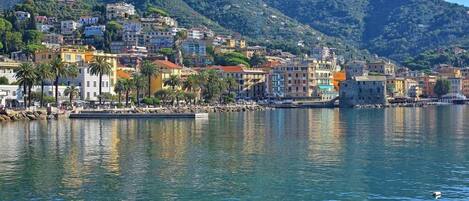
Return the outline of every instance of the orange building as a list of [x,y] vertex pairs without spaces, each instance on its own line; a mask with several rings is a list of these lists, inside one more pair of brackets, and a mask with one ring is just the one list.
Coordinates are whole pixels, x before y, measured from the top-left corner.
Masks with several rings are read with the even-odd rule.
[[333,73],[333,81],[334,89],[337,91],[339,91],[340,87],[340,82],[346,80],[346,75],[345,71],[339,71],[341,72],[337,72]]

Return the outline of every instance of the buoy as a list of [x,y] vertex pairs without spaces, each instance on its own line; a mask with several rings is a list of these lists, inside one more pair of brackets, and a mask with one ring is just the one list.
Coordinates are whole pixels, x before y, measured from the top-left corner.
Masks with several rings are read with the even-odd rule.
[[434,198],[435,196],[435,199],[439,199],[442,195],[442,193],[437,191],[438,192],[433,192],[432,196],[433,195]]

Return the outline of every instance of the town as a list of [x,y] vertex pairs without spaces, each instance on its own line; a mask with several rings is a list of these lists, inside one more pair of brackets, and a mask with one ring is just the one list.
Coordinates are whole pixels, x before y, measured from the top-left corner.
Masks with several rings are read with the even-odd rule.
[[[250,46],[248,40],[238,35],[220,35],[206,27],[179,27],[178,21],[170,17],[166,11],[152,7],[139,17],[133,5],[125,3],[106,4],[104,16],[83,16],[78,19],[59,19],[48,16],[36,16],[24,10],[17,10],[3,14],[6,20],[0,22],[6,30],[12,29],[12,24],[16,26],[33,27],[28,33],[36,43],[2,56],[0,60],[0,106],[8,108],[81,105],[85,107],[104,105],[120,107],[215,103],[254,102],[272,105],[324,107],[334,106],[349,107],[376,105],[382,106],[393,104],[440,102],[455,103],[464,103],[469,94],[469,67],[443,64],[431,67],[432,71],[414,71],[380,57],[364,60],[346,60],[331,47],[319,46],[311,48],[311,54],[300,55],[256,45]],[[2,45],[12,50],[22,40],[13,38],[9,44]],[[465,51],[455,47],[454,51]],[[298,46],[304,45],[299,41]]]

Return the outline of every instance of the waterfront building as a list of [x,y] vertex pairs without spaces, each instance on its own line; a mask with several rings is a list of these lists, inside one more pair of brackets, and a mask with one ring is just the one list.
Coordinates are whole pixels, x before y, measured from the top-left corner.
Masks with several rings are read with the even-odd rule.
[[463,95],[466,95],[464,96],[469,97],[469,77],[465,77],[464,79],[463,77],[462,84],[462,91]]
[[339,72],[334,72],[333,75],[333,83],[334,89],[335,91],[339,91],[340,89],[340,82],[345,81],[346,79],[346,75],[345,71],[337,71]]
[[105,93],[115,94],[113,89],[117,79],[116,71],[117,71],[117,54],[109,54],[84,47],[63,47],[57,50],[48,50],[35,52],[36,63],[48,62],[57,57],[61,58],[64,62],[78,66],[79,74],[76,78],[64,78],[60,80],[60,85],[70,86],[73,85],[81,88],[80,92],[82,100],[87,100],[94,101],[98,100],[99,90],[99,75],[92,75],[89,71],[89,65],[95,57],[102,57],[106,58],[107,62],[111,64],[112,69],[110,75],[103,75],[102,80],[102,92]]
[[170,86],[165,86],[163,82],[171,77],[171,75],[175,75],[179,77],[181,77],[182,73],[182,67],[178,65],[167,60],[156,60],[152,62],[157,66],[157,67],[159,71],[158,75],[153,77],[151,80],[151,89],[150,87],[151,94],[153,94],[158,91],[164,89],[170,89]]
[[405,78],[405,96],[415,98],[419,98],[422,94],[422,90],[419,86],[419,84],[416,80],[407,78],[406,80]]
[[447,78],[450,83],[450,88],[449,93],[456,94],[462,94],[463,84],[463,79],[459,77],[450,77],[452,78]]
[[218,70],[222,73],[223,77],[231,77],[235,79],[238,83],[237,98],[253,100],[257,100],[265,98],[266,94],[266,77],[267,73],[262,70],[258,69],[247,68],[241,65],[237,66],[212,66],[208,68]]
[[267,96],[271,98],[282,98],[286,97],[285,88],[285,75],[284,70],[280,67],[274,67],[269,70],[269,74],[267,76],[266,86],[267,92]]
[[393,77],[395,76],[395,72],[396,66],[390,62],[383,61],[379,61],[377,62],[371,62],[367,64],[367,68],[370,73],[374,73],[391,77]]
[[320,72],[315,70],[317,66],[310,61],[301,59],[302,60],[295,60],[282,63],[278,66],[274,68],[270,71],[271,77],[269,81],[276,81],[269,84],[273,91],[270,92],[271,95],[280,95],[279,99],[280,98],[312,98],[315,91],[317,91],[317,84],[320,79],[315,77],[316,73]]
[[322,60],[317,60],[313,60],[309,62],[309,67],[312,68],[313,72],[312,79],[312,84],[314,88],[314,96],[316,96],[321,97],[323,93],[327,92],[331,92],[334,91],[333,78],[333,74],[337,71],[337,67],[334,62]]
[[123,18],[127,18],[131,16],[136,14],[136,12],[135,8],[132,4],[122,3],[115,3],[113,4],[107,4],[106,7],[106,18],[109,19]]
[[406,92],[406,83],[405,85],[406,79],[401,77],[396,77],[394,78],[390,78],[386,80],[387,87],[386,90],[388,95],[392,97],[403,97],[407,95]]
[[[24,105],[24,95],[22,87],[18,85],[0,85],[0,105],[2,105],[8,107],[19,107]],[[69,100],[69,96],[66,96],[64,92],[66,90],[67,86],[59,86],[58,89],[58,96],[59,100],[63,101],[64,100]],[[45,96],[54,96],[55,94],[55,86],[53,85],[48,85],[44,86],[44,92]],[[31,88],[33,92],[40,93],[41,91],[41,86],[37,85],[36,85]]]
[[417,80],[419,87],[422,91],[422,96],[427,97],[436,97],[436,95],[434,92],[434,88],[436,84],[437,80],[437,77],[435,76],[423,76],[418,78],[417,79]]
[[18,62],[5,58],[0,58],[0,77],[4,77],[7,78],[9,83],[15,83],[17,80],[15,76],[15,71],[21,64],[22,63]]
[[386,92],[386,76],[358,76],[351,79],[341,82],[340,91],[340,107],[352,107],[358,105],[387,105]]

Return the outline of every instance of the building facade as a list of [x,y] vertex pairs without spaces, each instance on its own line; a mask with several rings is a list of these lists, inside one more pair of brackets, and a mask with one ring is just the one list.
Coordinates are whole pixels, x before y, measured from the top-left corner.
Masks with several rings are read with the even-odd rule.
[[340,91],[340,107],[353,107],[359,105],[387,105],[386,92],[386,76],[358,76],[351,79],[341,82]]

